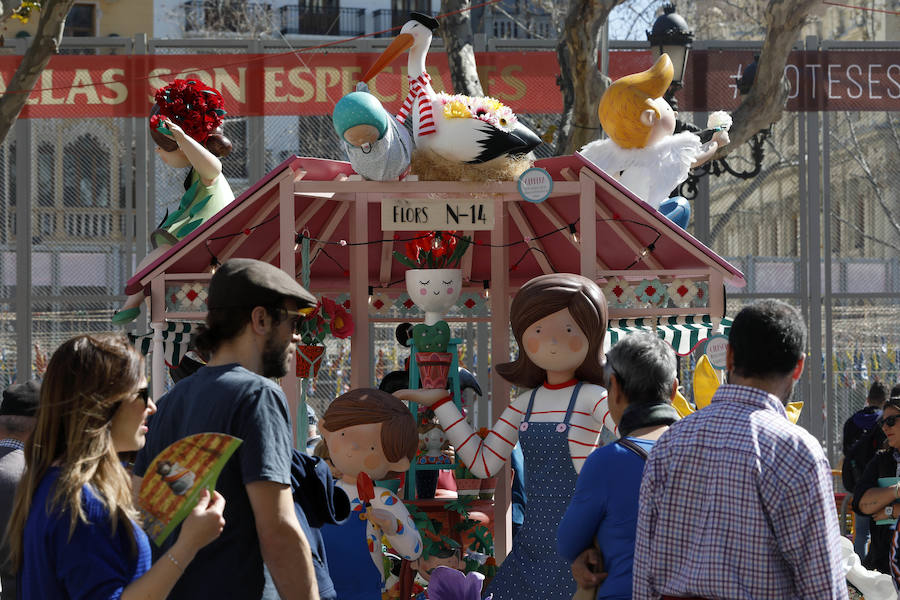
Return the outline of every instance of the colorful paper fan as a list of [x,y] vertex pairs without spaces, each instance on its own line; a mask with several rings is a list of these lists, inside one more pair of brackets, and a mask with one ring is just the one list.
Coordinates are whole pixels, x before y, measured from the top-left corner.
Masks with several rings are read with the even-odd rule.
[[203,489],[214,490],[218,476],[231,456],[242,442],[239,438],[219,433],[203,433],[186,437],[170,445],[152,460],[144,476],[138,496],[138,503],[144,530],[159,547],[168,536],[188,515],[196,504]]

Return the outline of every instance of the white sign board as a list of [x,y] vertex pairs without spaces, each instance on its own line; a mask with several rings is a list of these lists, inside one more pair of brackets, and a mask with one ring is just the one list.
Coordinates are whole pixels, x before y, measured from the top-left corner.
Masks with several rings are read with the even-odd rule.
[[724,369],[726,366],[726,351],[728,343],[728,338],[723,335],[715,335],[708,338],[706,349],[706,354],[710,362],[711,366],[717,369]]
[[382,200],[381,223],[382,231],[468,230],[492,230],[494,226],[494,202],[491,198],[482,199],[470,198],[452,200],[388,199]]

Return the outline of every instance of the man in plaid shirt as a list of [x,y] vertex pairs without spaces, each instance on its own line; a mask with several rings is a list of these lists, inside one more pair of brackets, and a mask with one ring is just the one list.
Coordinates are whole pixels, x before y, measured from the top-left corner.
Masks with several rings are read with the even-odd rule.
[[818,441],[806,431],[788,421],[784,408],[803,369],[807,334],[805,325],[796,310],[780,301],[766,301],[745,308],[736,316],[730,334],[726,363],[729,384],[719,387],[709,406],[672,425],[656,444],[646,464],[641,488],[635,553],[633,599],[640,600],[679,598],[700,599],[846,599],[848,595],[838,542],[840,536],[834,501],[830,466]]

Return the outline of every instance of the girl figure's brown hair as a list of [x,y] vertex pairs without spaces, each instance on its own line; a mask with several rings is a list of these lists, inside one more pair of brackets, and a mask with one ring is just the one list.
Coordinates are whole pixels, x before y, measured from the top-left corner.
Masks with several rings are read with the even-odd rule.
[[53,353],[43,379],[35,429],[25,445],[26,469],[17,489],[7,534],[9,543],[11,563],[17,568],[21,567],[24,548],[24,530],[35,492],[49,468],[58,465],[61,473],[46,507],[67,513],[70,519],[69,536],[73,534],[78,521],[89,523],[82,507],[82,487],[89,484],[109,511],[113,533],[119,525],[127,532],[133,552],[137,548],[131,521],[138,522],[138,515],[133,503],[130,479],[117,455],[112,441],[111,422],[120,404],[129,399],[143,378],[143,358],[122,335],[81,335],[66,341]]
[[349,391],[335,399],[329,406],[320,420],[318,427],[333,433],[352,426],[378,423],[382,423],[381,434],[381,442],[385,457],[392,463],[405,458],[412,462],[416,454],[418,446],[418,436],[416,422],[407,406],[400,400],[392,395],[377,389],[362,388]]
[[496,365],[498,374],[517,387],[531,389],[540,386],[546,379],[546,371],[533,363],[526,354],[522,341],[525,330],[534,323],[561,310],[568,309],[588,341],[588,350],[585,360],[575,371],[575,377],[580,381],[603,385],[603,361],[601,355],[602,345],[606,332],[608,317],[607,303],[600,287],[590,279],[577,274],[555,273],[535,277],[523,285],[513,299],[510,309],[510,324],[519,349],[518,357],[514,361]]

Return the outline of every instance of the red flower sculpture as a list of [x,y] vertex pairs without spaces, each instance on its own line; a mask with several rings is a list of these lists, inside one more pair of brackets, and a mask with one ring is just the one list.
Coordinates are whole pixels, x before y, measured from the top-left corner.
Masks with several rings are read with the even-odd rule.
[[181,127],[187,135],[201,143],[212,133],[221,126],[225,114],[223,98],[218,91],[197,80],[176,79],[173,83],[158,89],[155,94],[157,113],[150,117],[150,124],[155,130],[162,122],[161,116],[167,118]]
[[393,256],[410,268],[456,268],[470,243],[470,238],[457,236],[455,231],[444,232],[440,231],[418,232],[414,239],[407,242],[405,256],[395,251]]

